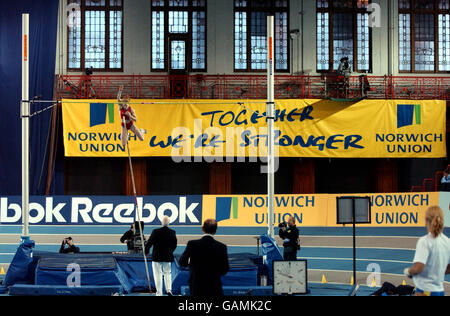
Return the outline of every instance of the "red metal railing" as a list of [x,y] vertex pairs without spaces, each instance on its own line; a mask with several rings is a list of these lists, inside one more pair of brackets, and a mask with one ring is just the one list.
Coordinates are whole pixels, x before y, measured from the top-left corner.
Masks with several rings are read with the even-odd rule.
[[[266,75],[189,75],[185,76],[157,75],[57,75],[55,91],[58,98],[96,98],[103,99],[116,97],[119,86],[124,84],[125,92],[134,98],[151,99],[186,98],[193,99],[266,99]],[[300,75],[282,75],[275,78],[275,98],[280,99],[287,99],[291,98],[308,99],[340,98],[351,99],[365,97],[372,99],[412,99],[416,100],[431,99],[450,100],[450,77],[368,76],[352,76],[346,81],[335,75],[312,76]]]

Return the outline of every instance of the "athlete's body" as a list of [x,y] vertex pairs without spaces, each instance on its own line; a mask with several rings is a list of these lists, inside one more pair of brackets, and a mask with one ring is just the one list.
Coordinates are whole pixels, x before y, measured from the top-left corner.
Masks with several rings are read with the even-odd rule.
[[121,137],[122,145],[125,146],[128,141],[128,130],[130,130],[142,141],[145,139],[141,131],[136,127],[134,123],[137,122],[137,117],[135,112],[133,108],[129,104],[130,98],[127,94],[123,99],[121,95],[122,93],[123,87],[121,87],[118,96],[119,109],[120,113],[121,123],[121,130],[122,128]]

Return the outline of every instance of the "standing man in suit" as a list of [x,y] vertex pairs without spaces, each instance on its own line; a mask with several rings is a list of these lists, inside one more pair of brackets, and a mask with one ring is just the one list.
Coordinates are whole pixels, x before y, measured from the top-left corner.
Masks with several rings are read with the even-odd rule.
[[157,293],[156,291],[156,296],[163,296],[163,275],[167,294],[172,297],[171,263],[174,261],[173,251],[174,252],[177,246],[176,232],[168,227],[170,221],[168,217],[164,216],[162,220],[162,227],[158,229],[154,229],[145,247],[145,253],[148,254],[151,247],[153,247],[152,256],[152,267]]
[[209,219],[204,222],[202,229],[204,234],[202,238],[198,240],[193,240],[189,241],[184,252],[179,260],[180,266],[189,267],[190,272],[189,285],[191,296],[199,296],[206,297],[223,296],[223,293],[221,277],[229,271],[229,267],[227,251],[227,246],[224,244],[215,240],[214,236],[217,230],[217,222],[213,219]]

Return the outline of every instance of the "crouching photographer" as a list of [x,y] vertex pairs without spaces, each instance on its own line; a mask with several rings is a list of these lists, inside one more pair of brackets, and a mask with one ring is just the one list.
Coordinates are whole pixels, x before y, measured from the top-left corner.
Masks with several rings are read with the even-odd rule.
[[63,239],[59,252],[60,253],[68,254],[69,253],[79,253],[80,251],[80,249],[79,248],[75,246],[73,239],[70,237],[68,237]]
[[297,252],[300,248],[299,237],[299,231],[296,226],[294,217],[290,217],[287,223],[284,222],[279,224],[279,236],[283,241],[283,246],[284,250],[283,255],[284,260],[289,261],[295,261],[297,258]]

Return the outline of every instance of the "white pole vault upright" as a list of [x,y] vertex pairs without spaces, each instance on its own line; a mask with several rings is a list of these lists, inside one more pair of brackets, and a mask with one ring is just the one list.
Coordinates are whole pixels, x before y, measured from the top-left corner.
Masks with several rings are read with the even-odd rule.
[[23,242],[29,239],[29,118],[30,114],[29,91],[29,14],[23,14],[22,17],[22,94],[21,109],[22,131],[22,233],[21,240]]
[[274,163],[274,149],[275,145],[274,136],[274,117],[275,113],[274,92],[274,16],[268,16],[267,21],[267,29],[268,27],[267,36],[268,46],[267,59],[267,97],[266,112],[268,128],[268,151],[267,164],[268,186],[268,199],[267,203],[268,207],[268,212],[267,216],[268,220],[268,235],[274,238],[274,170],[275,172]]

